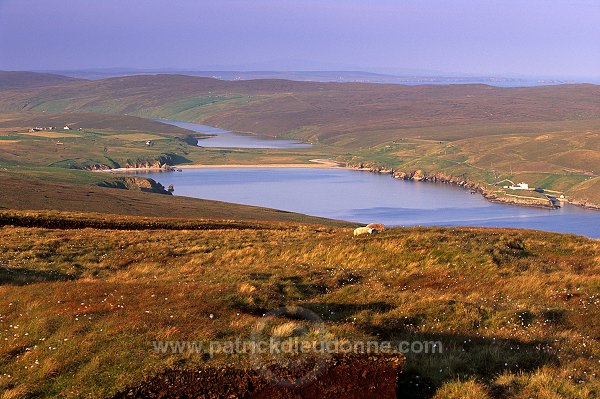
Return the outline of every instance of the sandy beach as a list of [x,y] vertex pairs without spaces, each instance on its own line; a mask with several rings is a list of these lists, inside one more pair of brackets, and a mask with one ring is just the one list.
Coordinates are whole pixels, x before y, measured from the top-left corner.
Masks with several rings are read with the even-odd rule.
[[331,160],[319,159],[310,160],[311,163],[277,164],[222,164],[208,165],[204,164],[200,165],[177,165],[176,168],[184,169],[201,168],[346,168],[341,164]]
[[[340,163],[332,160],[324,159],[314,159],[309,161],[312,163],[301,163],[287,164],[283,163],[279,164],[190,164],[170,166],[169,168],[178,169],[188,169],[211,168],[348,168]],[[116,169],[96,170],[96,172],[132,172],[148,170],[149,171],[164,171],[166,168],[114,168]]]

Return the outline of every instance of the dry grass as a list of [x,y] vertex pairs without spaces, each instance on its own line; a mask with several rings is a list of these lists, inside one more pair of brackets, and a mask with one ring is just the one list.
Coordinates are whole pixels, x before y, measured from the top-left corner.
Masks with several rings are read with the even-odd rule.
[[74,133],[64,132],[57,132],[43,131],[39,131],[41,132],[21,133],[19,134],[23,135],[36,137],[51,138],[75,138],[82,137],[79,135]]
[[[225,224],[215,230],[119,230],[86,228],[74,230],[10,227],[0,229],[1,284],[0,295],[0,390],[35,396],[95,397],[108,395],[166,367],[205,367],[206,361],[196,354],[162,355],[152,353],[152,340],[204,340],[245,338],[264,312],[281,306],[300,305],[316,312],[325,320],[329,331],[340,339],[373,338],[396,340],[440,340],[443,344],[443,354],[408,354],[407,370],[401,383],[415,394],[442,397],[500,398],[551,397],[594,398],[599,391],[597,374],[600,267],[600,242],[580,237],[528,231],[424,228],[392,229],[378,235],[357,239],[350,238],[352,230],[309,226],[257,229],[231,229]],[[295,320],[284,320],[276,329],[281,337],[306,333]],[[209,360],[244,365],[244,357]]]
[[459,379],[446,383],[437,391],[433,398],[434,399],[489,399],[490,397],[485,387],[473,380],[462,381]]
[[276,326],[272,329],[271,334],[274,337],[285,338],[295,336],[302,333],[306,332],[305,328],[299,323],[295,322],[287,322]]
[[119,134],[111,135],[110,138],[115,139],[117,139],[129,141],[136,141],[157,140],[166,139],[166,137],[159,136],[155,135],[139,133],[140,134]]

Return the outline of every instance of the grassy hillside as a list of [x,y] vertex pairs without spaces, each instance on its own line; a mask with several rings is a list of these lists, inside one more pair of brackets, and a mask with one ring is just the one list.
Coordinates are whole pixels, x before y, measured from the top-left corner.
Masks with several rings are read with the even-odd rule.
[[[3,226],[0,230],[0,386],[3,398],[52,396],[71,397],[108,397],[168,368],[172,373],[228,367],[243,370],[250,366],[245,355],[216,356],[212,359],[194,354],[159,354],[152,352],[152,340],[205,340],[245,338],[265,311],[284,305],[299,305],[314,311],[324,319],[332,339],[424,340],[441,341],[445,350],[440,355],[408,353],[406,367],[398,382],[399,394],[412,397],[511,398],[596,398],[600,390],[596,368],[600,347],[597,341],[600,245],[597,240],[532,231],[422,228],[394,229],[370,237],[352,238],[351,229],[285,224],[222,222],[215,226],[191,221],[102,218],[105,229],[93,224],[98,216],[66,215],[66,220],[83,220],[82,229]],[[33,225],[62,215],[0,214],[0,220],[31,220]],[[299,322],[284,318],[286,328]],[[169,222],[169,230],[160,229]]]
[[[98,114],[54,114],[53,113],[14,113],[0,116],[0,167],[17,167],[89,168],[102,165],[106,167],[115,168],[135,165],[174,164],[228,164],[285,163],[308,163],[309,159],[322,158],[342,152],[333,148],[322,147],[290,150],[268,149],[217,149],[196,147],[194,138],[203,135],[173,126],[138,117]],[[31,127],[59,126],[54,130],[48,131],[30,132]],[[152,140],[152,146],[145,145],[147,140]],[[71,130],[61,129],[66,125],[70,126]],[[58,169],[56,173],[64,173]]]
[[[591,206],[600,204],[600,151],[600,131],[577,131],[578,122],[569,122],[561,126],[559,130],[549,130],[531,125],[531,133],[514,133],[449,141],[424,140],[420,139],[402,139],[374,146],[354,152],[350,155],[339,155],[336,159],[353,164],[360,164],[390,168],[400,171],[421,171],[425,174],[433,175],[438,173],[477,183],[482,186],[489,192],[495,192],[499,197],[508,192],[501,187],[512,182],[526,182],[531,187],[543,188],[550,194],[556,196],[564,195],[572,202]],[[536,194],[529,191],[527,195]]]
[[125,189],[109,188],[121,177],[81,171],[65,171],[61,173],[60,169],[51,168],[44,170],[36,169],[9,173],[0,171],[0,186],[12,188],[0,190],[0,210],[50,210],[80,212],[95,212],[101,214],[114,214],[136,216],[210,219],[282,221],[344,226],[353,224],[272,209],[207,200],[151,193],[136,189]]
[[64,133],[62,129],[65,125],[75,130],[81,128],[85,130],[94,129],[105,131],[112,131],[165,134],[175,137],[186,137],[190,132],[172,125],[168,125],[144,118],[134,116],[92,113],[58,113],[36,112],[24,112],[3,112],[0,116],[0,130],[7,131],[11,130],[16,131],[28,130],[33,127],[43,127],[54,126],[60,131]]
[[[99,114],[11,113],[0,116],[0,185],[12,189],[0,190],[0,209],[37,210],[52,210],[163,217],[285,221],[341,225],[345,223],[277,210],[182,197],[148,193],[152,187],[143,183],[145,179],[129,174],[112,174],[75,169],[100,165],[115,167],[193,162],[208,164],[237,163],[252,163],[262,160],[269,162],[286,162],[290,160],[300,163],[308,162],[309,159],[323,157],[323,153],[310,150],[301,155],[272,150],[234,150],[228,151],[199,148],[186,143],[190,131],[139,117]],[[30,127],[55,126],[59,128],[50,131],[30,132]],[[152,147],[145,144],[147,139],[153,140]],[[65,125],[71,126],[72,130],[62,130]]]
[[[487,124],[519,122],[594,121],[600,117],[600,104],[596,101],[600,87],[592,85],[571,85],[517,88],[501,88],[482,85],[414,86],[348,83],[297,82],[279,80],[223,81],[207,78],[172,75],[153,75],[116,78],[94,81],[76,82],[59,87],[4,92],[0,105],[5,109],[16,109],[26,111],[81,111],[149,115],[175,119],[180,118],[202,120],[224,125],[239,131],[259,131],[264,134],[283,135],[301,129],[296,135],[332,142],[339,141],[346,135],[356,141],[356,136],[369,132],[371,137],[363,138],[365,144],[375,144],[396,137],[399,132],[404,136],[448,140],[495,133],[494,129],[486,129]],[[472,131],[446,131],[449,126],[474,125]],[[432,131],[408,133],[407,128],[437,128]],[[255,117],[259,111],[262,115],[260,120]],[[351,147],[362,145],[359,141]]]
[[[175,75],[154,75],[114,78],[97,81],[68,82],[59,87],[13,90],[3,90],[0,102],[0,110],[112,113],[195,121],[239,131],[297,138],[317,144],[311,151],[353,162],[375,161],[380,166],[391,167],[407,172],[422,170],[426,173],[441,172],[485,184],[492,184],[497,180],[525,181],[532,186],[556,191],[580,203],[600,204],[600,155],[598,143],[600,132],[600,85],[568,85],[520,88],[501,88],[482,85],[412,86],[347,83],[296,82],[279,80],[230,81]],[[187,158],[188,149],[165,146],[164,150],[179,154],[190,160],[211,163],[245,163],[244,158],[262,162],[279,162],[283,159],[296,161],[308,152],[276,152],[245,151],[241,154],[228,152],[196,153]],[[139,149],[123,146],[126,151],[137,155]],[[92,159],[102,161],[103,154],[95,153]]]
[[[154,162],[161,159],[171,162],[185,162],[185,153],[188,145],[185,141],[190,131],[139,117],[96,114],[71,114],[25,113],[6,113],[0,117],[0,142],[4,150],[0,154],[0,164],[7,165],[76,168],[88,167],[99,164],[115,167],[124,166],[129,163]],[[51,130],[30,131],[34,127],[46,128],[55,127]],[[151,140],[158,145],[148,148],[146,140]],[[67,125],[71,130],[62,129]]]

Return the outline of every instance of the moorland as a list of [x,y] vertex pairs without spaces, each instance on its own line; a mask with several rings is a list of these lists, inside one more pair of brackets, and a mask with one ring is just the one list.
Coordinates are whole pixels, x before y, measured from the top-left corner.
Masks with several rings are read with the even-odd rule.
[[[279,80],[222,81],[209,78],[174,75],[150,75],[121,77],[93,81],[71,78],[33,87],[4,84],[0,104],[3,113],[19,112],[27,115],[4,121],[3,146],[20,154],[30,145],[37,145],[41,154],[43,141],[38,135],[36,143],[25,143],[23,136],[13,137],[32,114],[37,116],[57,113],[102,114],[193,121],[237,131],[303,140],[315,144],[307,151],[242,151],[195,149],[183,145],[185,138],[170,127],[163,127],[162,132],[181,141],[165,141],[149,151],[138,143],[153,135],[129,136],[130,144],[98,141],[92,148],[87,140],[72,140],[74,154],[67,151],[60,158],[70,158],[61,166],[80,167],[98,164],[114,167],[136,159],[164,160],[173,163],[273,163],[305,161],[311,157],[328,157],[354,165],[395,170],[409,175],[417,171],[424,175],[440,174],[470,182],[498,196],[506,196],[501,182],[524,182],[576,203],[592,207],[600,204],[600,152],[600,117],[599,86],[583,84],[531,87],[502,88],[483,85],[431,85],[409,86],[389,84],[301,82]],[[108,126],[91,122],[75,125],[118,131],[119,125]],[[1,160],[4,165],[16,161],[3,153]],[[53,159],[34,161],[38,165],[53,165]],[[111,139],[124,139],[117,134]],[[109,154],[102,153],[107,146]]]
[[[301,306],[321,316],[333,340],[422,340],[443,342],[442,354],[405,353],[401,371],[391,377],[397,397],[448,398],[594,398],[598,396],[600,249],[597,239],[527,230],[463,228],[391,228],[380,234],[352,238],[354,224],[269,209],[175,196],[152,179],[96,171],[109,168],[201,164],[295,164],[328,158],[362,168],[389,169],[413,175],[442,174],[500,191],[493,183],[507,179],[562,193],[573,203],[600,205],[600,106],[598,85],[570,85],[524,88],[499,88],[481,85],[411,86],[266,80],[229,82],[206,78],[168,75],[120,77],[96,81],[40,75],[0,72],[0,397],[140,397],[161,394],[267,397],[250,376],[251,361],[242,355],[207,357],[192,353],[168,354],[152,352],[153,340],[229,340],[247,337],[266,311],[283,306]],[[195,146],[197,134],[155,121],[151,118],[193,121],[238,131],[312,142],[310,149],[216,149]],[[364,372],[343,388],[370,387],[372,371],[363,361],[353,365]],[[284,331],[295,331],[300,321],[283,317]],[[295,397],[288,389],[279,397]]]
[[[600,389],[597,382],[598,280],[600,249],[598,241],[574,236],[515,230],[460,228],[395,228],[374,236],[352,239],[352,229],[293,223],[253,222],[204,222],[196,220],[104,217],[75,214],[5,211],[0,216],[2,222],[0,262],[0,387],[3,397],[109,397],[141,387],[148,378],[162,372],[183,373],[193,370],[212,370],[216,375],[213,386],[183,385],[190,396],[231,384],[220,370],[233,366],[239,370],[252,369],[249,360],[241,355],[207,358],[194,353],[153,353],[153,340],[183,340],[244,339],[267,310],[297,304],[318,313],[335,339],[425,340],[443,342],[442,354],[408,353],[405,367],[397,382],[398,397],[511,398],[545,397],[594,398]],[[300,323],[288,318],[285,323]]]

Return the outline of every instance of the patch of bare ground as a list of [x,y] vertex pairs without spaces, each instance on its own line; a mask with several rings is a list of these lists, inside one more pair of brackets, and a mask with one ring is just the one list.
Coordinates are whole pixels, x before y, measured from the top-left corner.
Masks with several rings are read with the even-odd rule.
[[[345,398],[349,399],[370,398],[396,398],[398,379],[404,363],[403,355],[389,355],[365,356],[350,355],[337,357],[329,361],[321,375],[317,378],[298,386],[287,386],[274,384],[266,379],[256,370],[244,370],[234,367],[210,368],[198,370],[168,370],[116,395],[112,399],[139,398],[204,398],[208,399],[227,398],[278,399],[298,399]],[[297,370],[295,373],[286,372],[290,382],[311,370]]]

